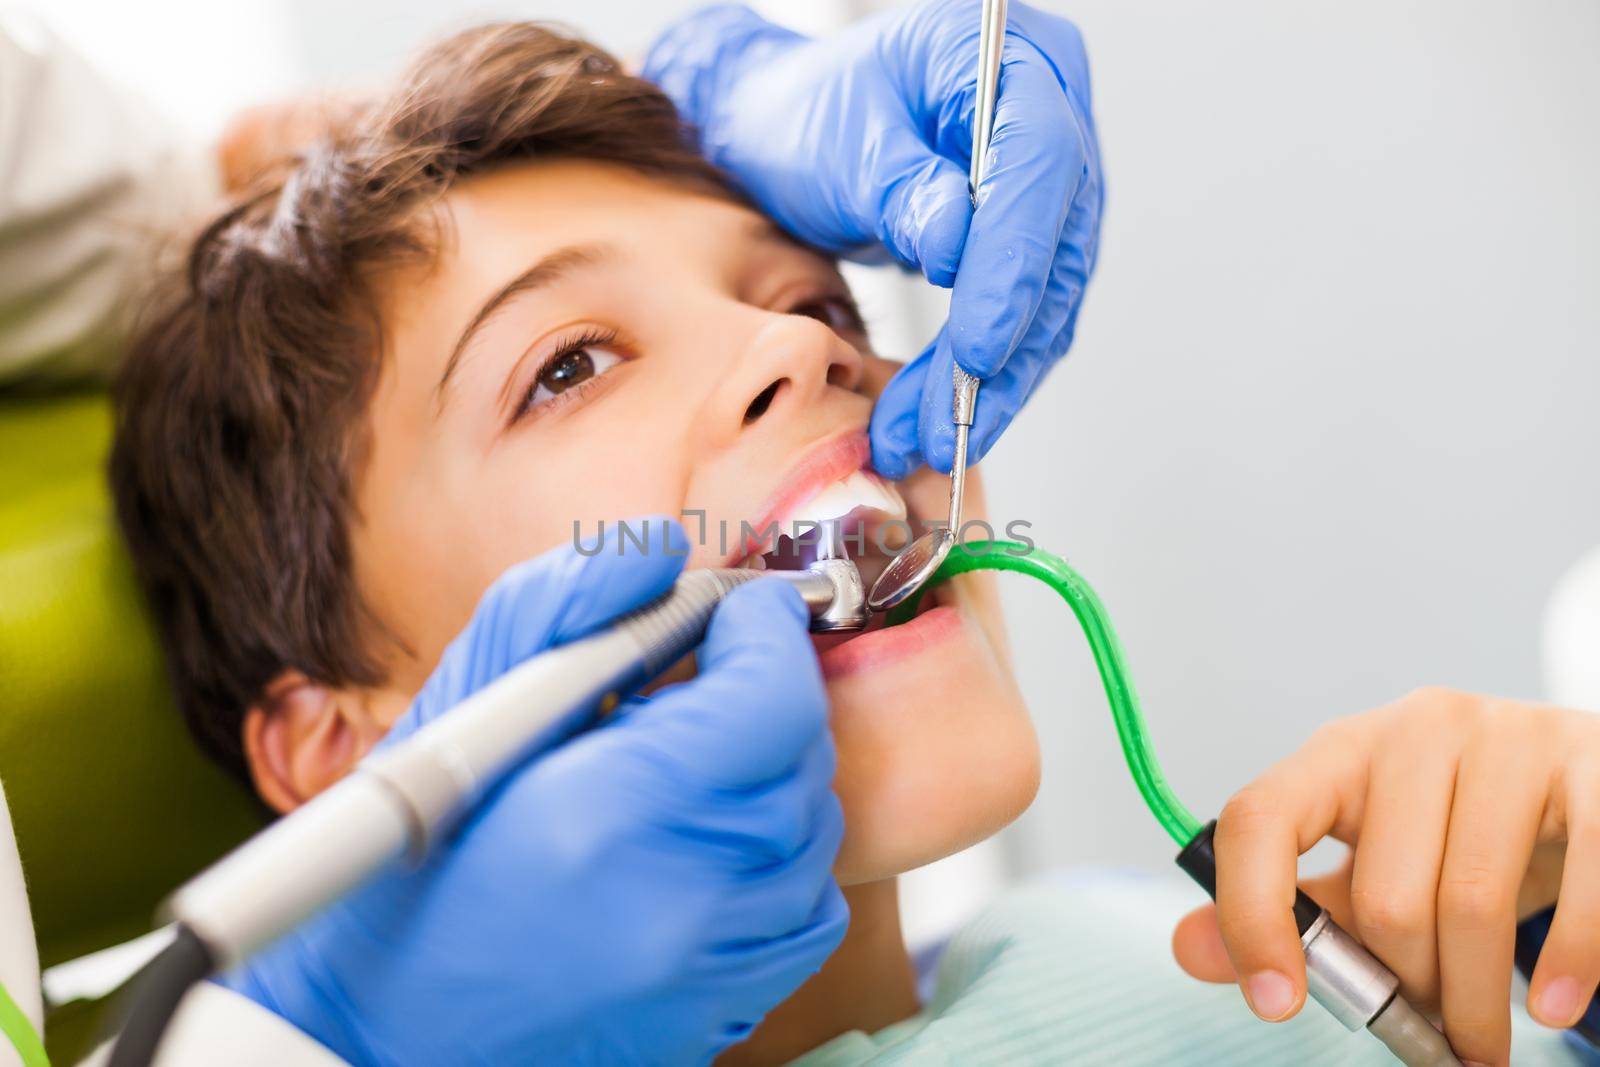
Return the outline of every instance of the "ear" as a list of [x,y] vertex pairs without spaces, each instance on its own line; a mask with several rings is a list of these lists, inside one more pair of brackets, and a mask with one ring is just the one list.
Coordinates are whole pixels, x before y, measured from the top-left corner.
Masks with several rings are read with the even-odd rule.
[[243,724],[244,750],[258,793],[269,806],[282,814],[293,810],[344,776],[387,730],[367,709],[367,703],[356,690],[336,689],[314,682],[299,671],[288,670],[269,683],[260,700],[247,711]]

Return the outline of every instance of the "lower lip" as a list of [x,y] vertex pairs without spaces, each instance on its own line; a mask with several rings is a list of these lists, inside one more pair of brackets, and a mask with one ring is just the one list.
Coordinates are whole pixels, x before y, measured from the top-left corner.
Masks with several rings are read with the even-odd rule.
[[[904,624],[860,634],[819,654],[819,661],[824,677],[830,679],[879,668],[950,640],[961,631],[963,624],[960,611],[949,603],[941,602]],[[935,591],[935,600],[942,601]]]

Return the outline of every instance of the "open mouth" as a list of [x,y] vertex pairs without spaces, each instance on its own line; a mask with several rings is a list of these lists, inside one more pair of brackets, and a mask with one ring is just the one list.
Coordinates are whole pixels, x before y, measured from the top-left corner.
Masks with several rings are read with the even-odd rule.
[[[748,542],[740,566],[777,571],[804,570],[820,558],[845,554],[857,567],[868,590],[892,560],[910,542],[916,520],[896,487],[865,468],[865,450],[841,473],[836,472],[850,453],[836,451],[838,458],[829,480],[812,479],[802,492],[789,494],[775,514]],[[873,614],[862,631],[811,635],[826,674],[833,675],[890,658],[895,649],[909,650],[929,642],[936,634],[950,631],[955,622],[954,597],[946,586],[936,587],[924,600],[925,607],[946,607],[922,627],[923,617],[885,634],[885,615]]]
[[907,505],[896,488],[871,471],[859,467],[814,487],[805,496],[786,505],[783,512],[756,530],[748,540],[740,566],[781,571],[805,569],[819,559],[846,555],[855,563],[868,589],[910,538]]

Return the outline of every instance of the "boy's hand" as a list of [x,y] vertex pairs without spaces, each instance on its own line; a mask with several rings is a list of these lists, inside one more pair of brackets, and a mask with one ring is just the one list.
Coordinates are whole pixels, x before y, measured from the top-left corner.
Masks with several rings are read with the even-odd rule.
[[1307,881],[1304,888],[1395,972],[1412,1004],[1441,1008],[1446,1035],[1463,1061],[1501,1065],[1510,1061],[1510,986],[1516,926],[1521,919],[1556,904],[1555,918],[1530,985],[1528,1008],[1535,1019],[1557,1028],[1573,1025],[1587,1007],[1600,977],[1600,715],[1435,689],[1422,689],[1395,703],[1324,726],[1303,748],[1230,799],[1216,829],[1217,902],[1185,917],[1174,933],[1174,952],[1185,971],[1207,981],[1238,980],[1256,1014],[1273,1021],[1294,1015],[1305,999],[1304,959],[1291,912],[1298,856],[1328,834],[1353,846],[1350,860],[1339,872]]

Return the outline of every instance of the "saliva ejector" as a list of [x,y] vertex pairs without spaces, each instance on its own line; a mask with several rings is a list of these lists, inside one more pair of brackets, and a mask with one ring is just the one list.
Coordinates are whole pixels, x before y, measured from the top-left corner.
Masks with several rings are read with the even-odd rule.
[[[974,570],[1002,570],[1028,575],[1055,590],[1072,609],[1090,645],[1130,773],[1149,810],[1180,848],[1177,864],[1213,898],[1216,894],[1216,869],[1213,842],[1215,819],[1202,825],[1173,792],[1155,756],[1121,645],[1106,611],[1092,587],[1062,559],[1030,545],[1003,541],[966,542],[946,559],[928,585]],[[1407,1067],[1459,1067],[1459,1062],[1442,1034],[1398,993],[1398,977],[1334,921],[1328,912],[1302,891],[1297,891],[1292,910],[1305,954],[1308,994],[1350,1030],[1368,1029]],[[910,598],[889,612],[887,623],[892,626],[915,615],[917,598]]]

